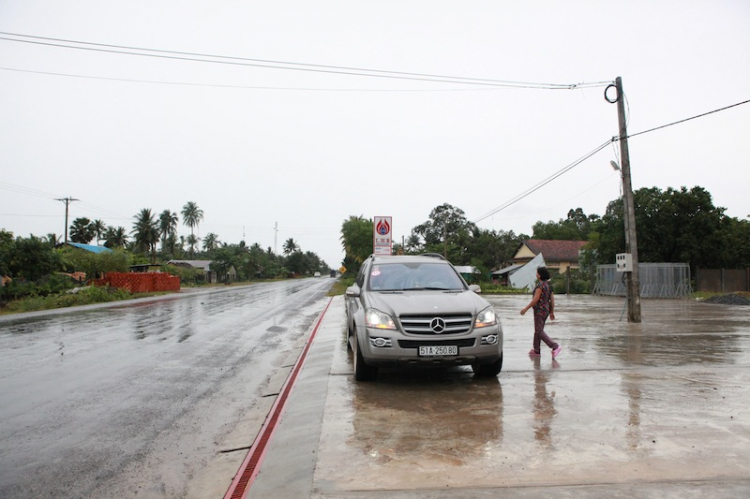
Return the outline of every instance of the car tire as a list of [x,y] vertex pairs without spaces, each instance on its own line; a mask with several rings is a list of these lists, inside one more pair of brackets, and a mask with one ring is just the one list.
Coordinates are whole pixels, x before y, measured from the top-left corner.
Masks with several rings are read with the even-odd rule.
[[472,369],[477,377],[488,377],[497,376],[501,372],[503,361],[503,356],[502,352],[500,358],[496,361],[492,363],[486,364],[482,364],[476,363],[472,364]]
[[353,354],[354,370],[354,376],[356,381],[372,381],[376,379],[378,370],[377,367],[367,365],[364,360],[356,335],[356,333],[353,338],[354,350]]

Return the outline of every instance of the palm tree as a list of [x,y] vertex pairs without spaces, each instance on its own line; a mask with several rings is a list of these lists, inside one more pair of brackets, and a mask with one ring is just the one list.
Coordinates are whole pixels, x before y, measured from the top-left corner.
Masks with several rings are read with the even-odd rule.
[[287,255],[291,254],[300,250],[300,249],[299,245],[295,242],[293,238],[290,238],[284,243],[283,248],[284,254]]
[[176,212],[172,212],[169,210],[164,210],[159,216],[159,227],[161,232],[162,252],[166,252],[167,242],[171,238],[169,237],[175,236],[177,232],[178,216]]
[[128,237],[126,233],[126,229],[120,226],[116,228],[111,226],[107,228],[105,236],[105,247],[112,248],[123,248],[127,245],[128,241]]
[[193,231],[199,224],[203,219],[203,212],[194,201],[188,201],[182,209],[181,213],[183,217],[183,224],[189,226],[191,229],[191,236],[194,232]]
[[206,253],[212,251],[217,248],[220,244],[220,242],[217,235],[213,233],[209,233],[204,237],[203,242],[203,249]]
[[81,217],[83,218],[76,218],[70,227],[70,240],[77,243],[88,244],[95,236],[91,221],[87,218]]
[[100,240],[104,239],[106,233],[107,227],[105,223],[101,219],[97,219],[91,223],[90,227],[94,233],[98,246],[100,241]]
[[156,245],[160,238],[158,223],[154,218],[150,209],[143,208],[135,218],[134,228],[132,232],[135,236],[135,244],[137,249],[142,252],[151,254],[152,263],[155,263],[155,255]]
[[194,252],[195,246],[197,246],[199,239],[194,234],[190,234],[192,235],[187,236],[186,240],[185,240],[188,245],[190,249],[190,253],[191,257],[194,256]]

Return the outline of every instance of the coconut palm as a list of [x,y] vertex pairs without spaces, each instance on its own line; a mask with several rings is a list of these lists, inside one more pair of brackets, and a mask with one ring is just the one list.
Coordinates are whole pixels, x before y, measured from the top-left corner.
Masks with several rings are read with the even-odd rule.
[[188,201],[182,209],[181,213],[183,218],[183,224],[189,226],[191,229],[191,235],[194,234],[194,228],[198,227],[199,223],[203,220],[203,212],[194,201]]
[[218,248],[220,244],[220,242],[217,235],[213,233],[209,233],[204,237],[203,242],[203,249],[206,253]]
[[293,238],[290,238],[284,243],[283,248],[284,254],[287,255],[291,254],[300,250],[300,246],[295,242]]
[[177,230],[177,225],[179,220],[176,212],[172,212],[169,210],[164,210],[159,216],[159,226],[161,234],[162,252],[166,252],[167,242],[172,236],[176,236]]
[[190,253],[191,257],[194,256],[194,252],[195,248],[198,244],[199,240],[194,234],[190,234],[185,240],[186,244],[188,245],[190,249]]
[[90,227],[95,236],[98,246],[100,242],[100,240],[105,239],[105,235],[107,230],[107,225],[101,219],[97,219],[91,223]]
[[136,216],[134,226],[132,233],[135,237],[135,245],[138,251],[151,254],[152,263],[155,263],[155,257],[156,245],[160,238],[160,233],[158,223],[155,219],[150,209],[143,208]]
[[88,218],[82,217],[74,220],[70,227],[70,241],[77,243],[87,244],[96,236],[93,230],[91,221]]
[[110,248],[123,248],[127,245],[128,241],[128,237],[126,233],[126,229],[120,226],[115,228],[111,226],[107,228],[105,236],[105,242],[104,246]]

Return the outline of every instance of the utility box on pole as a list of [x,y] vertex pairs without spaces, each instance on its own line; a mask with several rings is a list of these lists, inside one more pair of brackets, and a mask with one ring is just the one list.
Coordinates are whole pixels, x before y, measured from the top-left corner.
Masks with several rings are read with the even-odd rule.
[[616,268],[617,272],[632,272],[632,255],[627,253],[616,254]]

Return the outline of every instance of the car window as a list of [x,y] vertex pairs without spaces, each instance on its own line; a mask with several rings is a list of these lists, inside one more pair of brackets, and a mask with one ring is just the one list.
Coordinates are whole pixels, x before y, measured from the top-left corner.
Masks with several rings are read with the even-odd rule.
[[451,290],[464,289],[463,282],[451,266],[444,264],[420,263],[390,263],[386,264],[372,264],[368,277],[368,289],[376,291],[397,291],[427,289],[440,289]]

